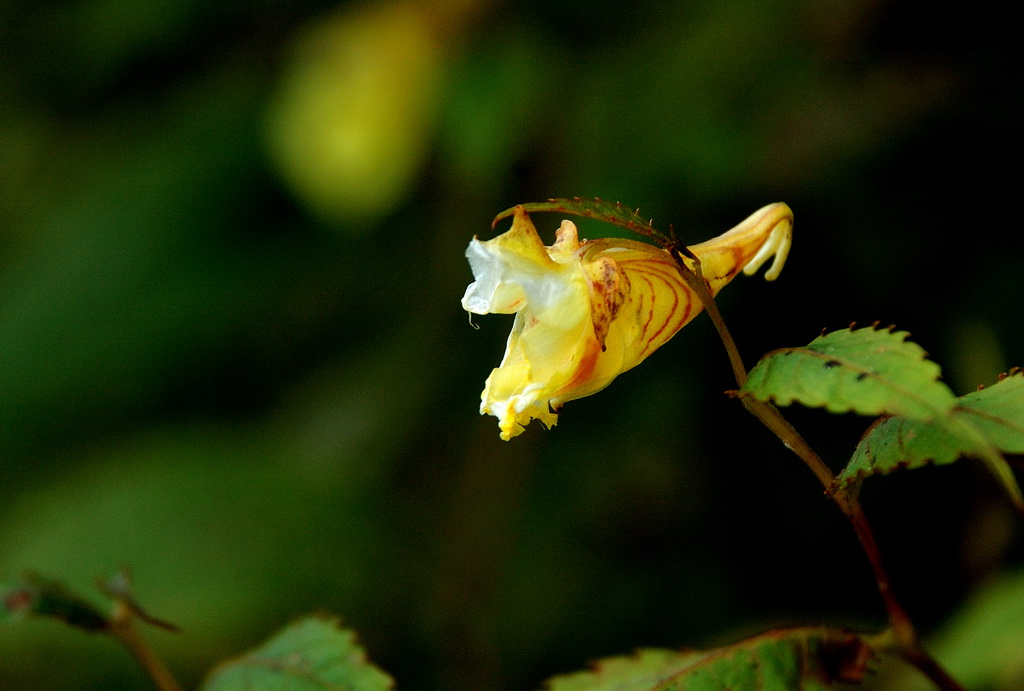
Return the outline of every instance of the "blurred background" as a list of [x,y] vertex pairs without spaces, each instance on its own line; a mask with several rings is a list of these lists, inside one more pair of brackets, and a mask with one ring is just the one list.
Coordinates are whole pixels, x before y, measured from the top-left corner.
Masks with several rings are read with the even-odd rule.
[[[500,442],[495,419],[477,415],[482,382],[500,359],[511,318],[482,317],[473,330],[458,303],[471,275],[462,252],[473,234],[489,237],[492,216],[517,203],[578,194],[621,201],[694,243],[719,234],[765,204],[785,200],[796,214],[794,250],[778,283],[740,277],[722,294],[721,307],[749,364],[771,348],[806,344],[823,330],[878,321],[911,331],[960,395],[1024,360],[1022,241],[1018,209],[1024,91],[1018,37],[984,2],[948,13],[894,2],[752,2],[414,0],[203,2],[192,0],[5,0],[0,18],[0,578],[35,569],[91,594],[95,578],[130,565],[142,604],[183,631],[146,634],[187,686],[195,687],[214,662],[252,646],[304,612],[331,611],[357,630],[370,655],[406,689],[534,689],[546,678],[640,646],[714,646],[774,626],[814,622],[877,629],[885,615],[852,532],[805,468],[723,391],[733,386],[723,350],[703,317],[600,395],[567,404],[557,428]],[[923,632],[938,631],[991,578],[1018,578],[1024,557],[1019,524],[979,464],[969,462],[867,481],[863,495],[899,594]],[[139,689],[148,682],[116,644],[45,620],[0,629],[0,689]],[[849,456],[868,420],[794,409],[792,419],[837,470]],[[581,233],[597,238],[616,229],[584,221]],[[560,217],[534,218],[549,242]]]

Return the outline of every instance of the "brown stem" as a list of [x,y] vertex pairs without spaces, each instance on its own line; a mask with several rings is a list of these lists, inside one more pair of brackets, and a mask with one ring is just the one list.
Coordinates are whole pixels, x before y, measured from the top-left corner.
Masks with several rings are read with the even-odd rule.
[[[927,677],[942,691],[963,691],[963,687],[920,647],[914,626],[894,593],[871,527],[856,496],[845,488],[835,489],[836,477],[824,462],[774,405],[742,394],[740,399],[746,409],[756,417],[802,460],[821,482],[827,493],[848,518],[868,559],[889,618],[898,653]],[[699,258],[685,250],[694,268],[687,266],[679,249],[671,246],[670,251],[683,278],[697,294],[713,323],[726,350],[738,387],[742,388],[747,379],[747,373],[733,338],[703,277]]]
[[918,650],[919,646],[916,632],[911,621],[894,593],[871,527],[858,499],[843,489],[832,494],[833,499],[850,521],[866,555],[876,580],[877,586],[888,613],[891,626],[901,651]]
[[740,401],[749,412],[757,418],[771,431],[795,454],[801,459],[816,476],[827,492],[832,486],[836,478],[825,463],[775,406],[768,402],[759,400],[745,395],[739,395]]
[[139,633],[134,624],[134,611],[130,605],[118,599],[115,605],[114,613],[109,619],[107,632],[127,649],[149,676],[159,691],[183,691],[165,664],[149,646]]

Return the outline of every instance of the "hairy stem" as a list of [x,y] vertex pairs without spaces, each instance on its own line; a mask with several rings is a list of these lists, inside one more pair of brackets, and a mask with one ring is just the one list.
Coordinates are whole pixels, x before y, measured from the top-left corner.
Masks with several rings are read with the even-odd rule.
[[[897,653],[927,677],[942,691],[963,691],[963,687],[920,647],[914,626],[894,593],[872,529],[856,496],[845,489],[835,490],[835,476],[825,463],[773,404],[747,396],[739,396],[746,409],[757,418],[803,461],[819,480],[829,495],[849,520],[867,557],[888,615]],[[684,248],[668,247],[683,278],[697,294],[713,323],[726,350],[738,387],[742,388],[747,379],[747,372],[731,334],[703,277],[699,258]],[[693,267],[688,266],[683,257],[685,251]]]

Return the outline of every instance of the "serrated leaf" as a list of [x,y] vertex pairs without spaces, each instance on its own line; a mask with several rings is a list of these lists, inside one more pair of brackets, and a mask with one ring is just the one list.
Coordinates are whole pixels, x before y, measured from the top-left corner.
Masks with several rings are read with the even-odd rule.
[[962,450],[955,436],[940,426],[898,417],[881,418],[871,425],[860,441],[850,461],[837,478],[841,486],[874,474],[886,474],[895,470],[915,468],[930,464],[941,465],[952,463],[961,455]]
[[337,621],[318,617],[307,617],[292,624],[280,631],[263,645],[237,658],[227,661],[214,669],[203,686],[202,691],[362,691],[387,691],[395,687],[392,678],[370,663],[351,630],[339,627]]
[[1024,454],[1024,371],[1019,371],[1003,378],[993,385],[967,394],[958,399],[958,408],[969,414],[972,424],[982,431],[988,439],[1004,453],[1013,454]]
[[614,689],[616,691],[648,691],[656,687],[662,681],[705,657],[706,653],[698,651],[678,651],[659,649],[642,649],[630,656],[619,656],[603,659],[593,663],[593,670],[554,677],[548,681],[545,688],[549,691],[601,691]]
[[[669,240],[664,234],[654,228],[651,221],[639,215],[638,210],[634,211],[618,202],[611,202],[598,198],[588,199],[578,197],[550,199],[545,202],[528,203],[520,205],[528,212],[558,212],[603,221],[660,241]],[[498,214],[492,222],[492,229],[500,220],[513,216],[517,207],[512,207]]]
[[807,691],[842,688],[843,684],[859,682],[864,676],[872,651],[859,636],[847,632],[821,628],[801,628],[772,631],[725,647],[707,651],[686,651],[644,650],[631,657],[610,658],[596,663],[593,670],[552,678],[546,687],[547,691],[692,691],[763,691],[767,689],[800,689]]
[[908,332],[864,328],[840,330],[821,336],[804,347],[779,349],[768,354],[753,368],[741,392],[763,400],[772,400],[783,406],[796,402],[811,407],[823,407],[834,413],[854,412],[864,415],[899,415],[910,419],[927,420],[948,413],[955,405],[955,397],[948,387],[939,380],[940,367],[926,358],[926,354],[920,346],[907,340]]
[[902,417],[891,417],[880,420],[871,426],[862,438],[850,461],[837,479],[839,486],[845,486],[871,475],[889,473],[899,469],[912,469],[931,464],[946,465],[966,456],[979,458],[985,461],[1015,502],[1020,503],[1020,492],[1012,473],[1002,454],[1024,454],[1024,373],[1004,378],[993,386],[959,397],[949,415],[927,421],[913,420]]

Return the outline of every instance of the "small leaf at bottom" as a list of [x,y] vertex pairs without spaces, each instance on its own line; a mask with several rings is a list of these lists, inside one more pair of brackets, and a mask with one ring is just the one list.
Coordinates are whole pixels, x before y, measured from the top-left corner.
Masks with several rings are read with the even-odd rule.
[[307,617],[292,624],[279,632],[262,646],[215,667],[201,691],[388,691],[394,688],[393,679],[367,661],[364,651],[356,642],[354,632],[338,626],[336,621],[318,617]]
[[820,628],[800,628],[773,631],[721,648],[705,651],[684,651],[645,650],[632,657],[615,657],[595,663],[593,670],[552,678],[545,691],[763,691],[771,689],[800,689],[804,691],[820,691],[839,688],[862,681],[873,653],[865,641],[855,634],[837,630]]

